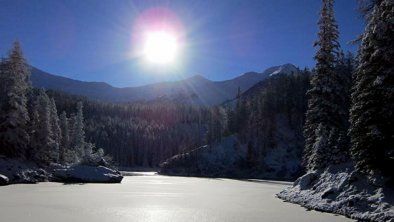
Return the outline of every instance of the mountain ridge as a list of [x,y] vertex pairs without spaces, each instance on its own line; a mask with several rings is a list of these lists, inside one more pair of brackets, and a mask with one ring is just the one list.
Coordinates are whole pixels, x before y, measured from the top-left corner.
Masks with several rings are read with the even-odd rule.
[[227,100],[235,98],[239,87],[243,93],[257,83],[273,75],[281,73],[289,74],[298,70],[293,64],[283,64],[283,65],[271,67],[260,73],[256,72],[247,72],[232,79],[220,81],[213,81],[208,79],[201,75],[195,75],[182,80],[155,83],[141,86],[131,87],[116,87],[104,82],[86,82],[48,73],[32,66],[32,71],[31,80],[34,87],[62,91],[67,93],[85,96],[91,99],[96,100],[118,102],[125,102],[148,101],[156,100],[159,98],[182,98],[180,102],[207,106],[220,104]]

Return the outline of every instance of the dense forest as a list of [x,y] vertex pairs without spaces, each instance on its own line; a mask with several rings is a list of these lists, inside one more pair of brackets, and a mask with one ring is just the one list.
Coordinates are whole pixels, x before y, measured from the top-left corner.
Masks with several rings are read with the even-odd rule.
[[228,127],[229,134],[237,134],[240,143],[247,144],[247,160],[249,166],[259,166],[264,165],[264,158],[268,151],[277,149],[285,143],[284,138],[278,138],[286,131],[291,134],[294,139],[293,143],[287,146],[291,146],[287,152],[294,152],[295,156],[302,157],[303,141],[302,131],[307,101],[305,93],[309,87],[309,80],[312,73],[308,70],[304,70],[290,75],[282,75],[274,76],[256,85],[237,99],[234,109],[228,109],[229,120]]
[[86,98],[53,91],[49,91],[48,94],[55,99],[59,111],[71,112],[79,101],[84,104],[85,129],[86,140],[95,143],[97,147],[102,147],[108,154],[112,156],[117,164],[124,167],[158,167],[159,163],[176,154],[190,150],[205,143],[208,120],[210,116],[210,110],[206,108],[176,103],[169,101],[159,101],[143,103],[110,103],[86,100]]

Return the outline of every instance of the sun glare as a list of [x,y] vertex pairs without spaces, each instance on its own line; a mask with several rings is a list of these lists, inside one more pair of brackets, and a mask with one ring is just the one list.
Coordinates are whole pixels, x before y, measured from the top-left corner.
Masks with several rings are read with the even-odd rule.
[[146,60],[152,63],[161,64],[169,64],[174,62],[176,58],[179,48],[178,40],[174,34],[167,32],[161,31],[156,32],[150,32],[146,34],[145,39],[143,53]]

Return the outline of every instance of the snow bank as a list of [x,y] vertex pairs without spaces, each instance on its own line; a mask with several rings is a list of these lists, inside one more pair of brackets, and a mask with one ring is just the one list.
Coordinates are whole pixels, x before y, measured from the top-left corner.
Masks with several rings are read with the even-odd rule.
[[54,180],[61,182],[71,182],[94,183],[119,183],[122,181],[123,177],[120,172],[103,166],[97,166],[99,167],[94,166],[80,165],[75,165],[73,166],[69,166],[56,169],[55,168],[53,172]]
[[299,204],[307,208],[327,212],[332,212],[345,215],[351,218],[368,221],[394,221],[394,190],[384,185],[383,180],[379,178],[368,178],[356,172],[351,165],[343,165],[329,168],[323,172],[310,172],[296,180],[292,186],[277,194],[278,197],[286,201]]
[[19,183],[33,183],[50,181],[61,182],[74,182],[97,183],[120,183],[123,178],[119,172],[103,166],[89,166],[83,165],[65,166],[57,164],[53,164],[47,167],[43,168],[32,162],[15,159],[8,159],[4,157],[0,157],[0,185],[14,184]]
[[50,174],[46,173],[48,172],[36,164],[32,162],[15,159],[7,159],[3,157],[0,157],[0,175],[4,176],[2,180],[8,179],[7,183],[3,183],[4,185],[10,183],[10,184],[17,183],[34,183],[39,182],[48,181]]

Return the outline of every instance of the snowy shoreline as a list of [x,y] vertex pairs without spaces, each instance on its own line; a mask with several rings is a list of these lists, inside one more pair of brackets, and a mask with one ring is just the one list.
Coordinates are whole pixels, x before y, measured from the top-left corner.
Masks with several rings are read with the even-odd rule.
[[16,159],[12,159],[0,158],[0,185],[5,185],[27,183],[50,182],[75,183],[119,183],[122,181],[123,177],[119,171],[102,166],[72,165],[73,166],[53,165],[45,167],[41,167],[33,162],[29,161],[24,161]]
[[294,182],[293,186],[286,189],[277,194],[277,197],[285,201],[297,204],[309,209],[326,212],[341,214],[353,219],[364,221],[394,221],[394,190],[384,185],[384,182],[379,178],[369,179],[365,176],[354,171],[353,167],[349,166],[331,167],[322,172],[310,172],[301,177]]

